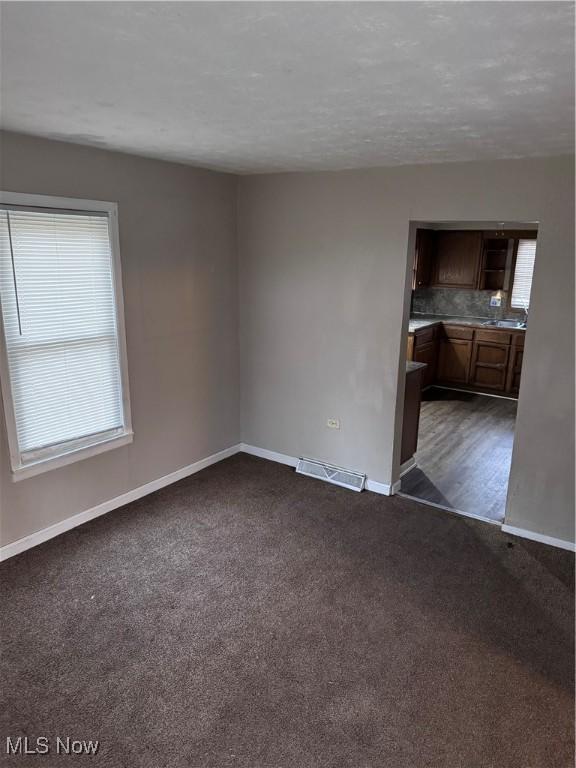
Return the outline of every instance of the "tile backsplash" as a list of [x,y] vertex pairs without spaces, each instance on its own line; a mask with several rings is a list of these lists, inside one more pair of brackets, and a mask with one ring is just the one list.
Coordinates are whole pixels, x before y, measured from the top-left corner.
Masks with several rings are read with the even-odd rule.
[[420,288],[413,291],[412,313],[416,313],[479,317],[486,318],[503,319],[514,317],[515,313],[510,311],[506,305],[507,294],[502,291],[502,307],[490,307],[490,298],[494,295],[494,291],[463,289],[429,288]]

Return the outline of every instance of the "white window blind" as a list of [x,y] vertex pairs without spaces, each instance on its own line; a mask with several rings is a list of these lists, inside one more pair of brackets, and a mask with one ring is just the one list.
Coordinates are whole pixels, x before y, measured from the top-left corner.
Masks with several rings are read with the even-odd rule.
[[125,425],[114,281],[114,269],[107,214],[3,207],[0,211],[0,293],[6,357],[19,456],[22,465],[91,445],[124,433]]
[[536,239],[519,239],[511,299],[511,306],[514,308],[527,310],[529,306],[536,251]]

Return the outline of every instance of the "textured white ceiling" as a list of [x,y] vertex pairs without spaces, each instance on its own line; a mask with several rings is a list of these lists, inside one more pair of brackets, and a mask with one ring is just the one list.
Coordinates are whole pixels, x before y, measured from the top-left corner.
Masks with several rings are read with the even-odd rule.
[[566,2],[364,3],[260,3],[124,2],[50,3],[19,2],[2,4],[2,124],[6,129],[243,173],[283,170],[330,169],[555,154],[573,151],[574,87],[574,4]]

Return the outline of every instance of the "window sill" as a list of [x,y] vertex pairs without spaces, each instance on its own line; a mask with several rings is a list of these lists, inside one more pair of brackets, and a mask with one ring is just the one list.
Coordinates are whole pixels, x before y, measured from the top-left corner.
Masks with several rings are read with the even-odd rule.
[[113,437],[109,437],[104,440],[70,451],[13,468],[12,477],[13,482],[17,482],[51,470],[66,466],[116,448],[132,443],[133,439],[133,431],[127,431]]

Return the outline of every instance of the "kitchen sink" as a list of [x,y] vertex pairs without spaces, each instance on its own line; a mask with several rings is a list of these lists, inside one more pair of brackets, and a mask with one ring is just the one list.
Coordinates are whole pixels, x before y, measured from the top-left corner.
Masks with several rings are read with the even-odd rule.
[[487,326],[496,327],[506,328],[525,329],[526,323],[513,320],[489,320],[482,323],[483,326]]

